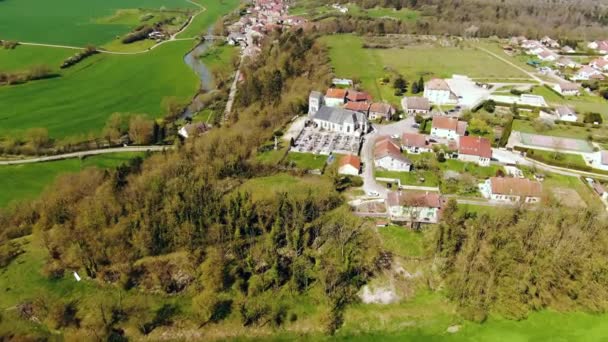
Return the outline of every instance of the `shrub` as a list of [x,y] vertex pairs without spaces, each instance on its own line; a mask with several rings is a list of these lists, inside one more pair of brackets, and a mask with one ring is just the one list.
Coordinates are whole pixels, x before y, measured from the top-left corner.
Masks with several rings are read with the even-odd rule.
[[592,124],[597,122],[597,123],[601,124],[603,121],[601,114],[594,112],[588,112],[584,114],[583,122],[586,123],[590,123]]

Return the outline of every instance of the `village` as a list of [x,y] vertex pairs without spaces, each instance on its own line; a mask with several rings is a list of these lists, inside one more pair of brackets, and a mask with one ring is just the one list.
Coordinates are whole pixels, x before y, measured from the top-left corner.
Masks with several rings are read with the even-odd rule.
[[[526,89],[530,85],[504,82],[478,82],[464,75],[454,75],[448,79],[432,78],[425,82],[419,96],[403,96],[400,109],[387,102],[376,100],[351,79],[335,78],[330,88],[309,93],[308,115],[295,121],[290,130],[296,131],[290,143],[290,152],[329,156],[327,164],[336,162],[339,176],[361,178],[363,192],[352,198],[351,204],[357,215],[375,217],[379,226],[397,222],[416,224],[437,223],[448,199],[455,198],[459,203],[483,206],[533,206],[550,197],[568,206],[585,207],[587,202],[570,186],[544,180],[553,174],[565,177],[576,177],[598,201],[607,206],[608,194],[605,189],[605,174],[608,169],[608,152],[604,144],[585,139],[555,136],[519,131],[512,127],[490,134],[478,134],[477,122],[471,121],[470,113],[480,110],[512,115],[519,120],[532,120],[552,125],[556,124],[599,128],[603,122],[601,116],[579,113],[570,105],[553,106],[542,95]],[[518,36],[510,41],[521,50],[520,54],[539,58],[543,63],[531,63],[549,77],[541,80],[541,88],[563,98],[573,98],[594,92],[586,82],[603,79],[608,68],[608,42],[591,42],[588,47],[599,55],[586,66],[579,65],[558,53],[574,53],[573,49],[548,38],[533,42]],[[544,154],[554,155],[556,159],[573,156],[584,161],[584,165],[551,162]],[[516,49],[509,44],[504,53],[514,54]],[[555,71],[546,65],[554,61]],[[566,73],[562,69],[581,69]]]

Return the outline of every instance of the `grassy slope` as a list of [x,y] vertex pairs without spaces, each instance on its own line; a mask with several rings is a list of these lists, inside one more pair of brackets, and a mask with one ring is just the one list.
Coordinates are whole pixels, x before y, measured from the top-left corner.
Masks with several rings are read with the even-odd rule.
[[232,73],[235,69],[231,63],[234,57],[238,55],[238,49],[233,46],[227,45],[215,46],[212,47],[203,54],[200,58],[203,63],[215,74],[216,73],[220,74],[222,78],[226,79],[231,76]]
[[43,163],[6,166],[0,166],[0,203],[1,208],[13,200],[20,200],[34,198],[60,174],[68,172],[76,172],[84,168],[94,166],[102,168],[111,168],[126,162],[133,157],[144,154],[138,153],[118,153],[88,157],[82,161],[79,159],[73,159]]
[[321,193],[330,191],[333,186],[330,181],[326,178],[315,176],[310,176],[298,178],[287,174],[278,174],[271,176],[251,179],[240,186],[239,190],[251,193],[254,200],[275,198],[277,193],[285,192],[290,194],[306,196],[309,190],[315,193],[319,192]]
[[132,26],[119,23],[101,23],[99,19],[114,14],[116,10],[130,8],[159,8],[163,6],[167,8],[195,8],[193,5],[183,0],[108,0],[100,1],[56,0],[50,1],[40,0],[3,0],[0,4],[0,30],[3,39],[43,43],[83,46],[87,44],[100,45],[130,30]]
[[31,127],[46,127],[52,137],[57,138],[79,134],[100,131],[108,117],[115,112],[145,113],[155,117],[162,115],[161,104],[162,98],[166,96],[177,96],[184,99],[189,98],[194,94],[198,86],[198,80],[196,76],[182,60],[182,56],[193,45],[188,40],[165,44],[145,54],[137,55],[112,55],[102,54],[94,56],[69,69],[59,78],[33,82],[18,86],[0,87],[0,118],[3,122],[0,126],[0,135],[18,134]]
[[514,120],[513,131],[520,131],[520,132],[536,134],[552,136],[587,140],[589,134],[593,134],[595,136],[599,136],[608,137],[608,131],[604,128],[591,128],[587,131],[588,128],[584,127],[571,126],[567,125],[554,125],[552,129],[544,130],[539,132],[533,127],[532,122],[523,120]]

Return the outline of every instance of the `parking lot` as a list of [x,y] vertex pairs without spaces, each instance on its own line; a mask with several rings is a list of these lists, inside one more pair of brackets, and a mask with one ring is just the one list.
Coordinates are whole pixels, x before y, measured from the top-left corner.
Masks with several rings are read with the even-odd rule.
[[356,136],[347,134],[334,132],[320,131],[312,127],[306,127],[300,135],[295,141],[295,146],[291,148],[291,151],[309,153],[328,155],[332,152],[342,154],[358,154],[361,141],[361,138]]

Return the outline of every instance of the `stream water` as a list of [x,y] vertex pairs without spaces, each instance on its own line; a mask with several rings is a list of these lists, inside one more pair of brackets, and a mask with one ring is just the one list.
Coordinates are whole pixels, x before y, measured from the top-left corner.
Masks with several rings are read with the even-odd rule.
[[205,53],[210,48],[213,43],[212,41],[205,41],[198,45],[187,54],[184,57],[184,61],[196,74],[200,80],[200,92],[195,96],[182,115],[182,118],[193,118],[191,117],[205,107],[197,100],[201,93],[209,92],[213,90],[213,78],[210,70],[202,61],[199,57]]

